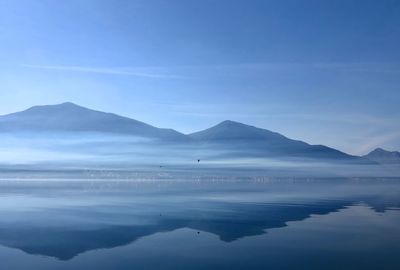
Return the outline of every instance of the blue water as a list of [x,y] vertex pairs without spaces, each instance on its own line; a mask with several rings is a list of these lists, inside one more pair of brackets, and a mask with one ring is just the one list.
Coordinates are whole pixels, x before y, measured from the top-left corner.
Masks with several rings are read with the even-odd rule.
[[353,269],[400,269],[400,179],[236,179],[225,179],[189,180],[182,179],[112,180],[0,180],[0,266],[2,270],[39,269],[86,269],[175,269]]

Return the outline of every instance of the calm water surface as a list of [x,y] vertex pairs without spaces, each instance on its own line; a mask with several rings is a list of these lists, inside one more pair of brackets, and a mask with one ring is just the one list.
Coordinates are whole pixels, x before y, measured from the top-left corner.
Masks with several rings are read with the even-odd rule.
[[81,181],[0,180],[0,266],[2,270],[39,269],[86,269],[175,269],[370,269],[400,269],[400,179],[263,179],[239,180],[145,180],[119,181],[115,180]]

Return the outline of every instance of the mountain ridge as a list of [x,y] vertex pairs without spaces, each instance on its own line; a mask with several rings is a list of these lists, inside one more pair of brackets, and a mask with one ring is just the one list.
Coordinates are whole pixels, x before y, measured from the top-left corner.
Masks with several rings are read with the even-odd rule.
[[377,162],[381,164],[399,164],[400,166],[400,152],[396,151],[390,151],[380,148],[376,148],[370,152],[366,155],[363,156],[364,158]]
[[204,142],[222,145],[239,150],[242,155],[246,155],[246,148],[256,149],[262,155],[299,157],[306,156],[311,158],[359,160],[360,157],[351,155],[335,149],[322,145],[312,145],[302,141],[291,139],[279,133],[234,121],[226,120],[218,124],[207,129],[189,134],[193,138]]
[[175,130],[171,129],[158,128],[140,121],[112,113],[108,113],[90,109],[77,105],[71,102],[66,102],[61,104],[51,105],[46,105],[34,106],[22,111],[0,116],[0,131],[6,131],[10,132],[17,131],[87,131],[126,134],[162,139],[175,140],[188,140],[187,136]]
[[172,129],[159,128],[137,120],[111,113],[94,110],[68,102],[59,104],[34,106],[22,111],[0,116],[0,132],[22,132],[26,131],[41,132],[93,132],[122,134],[184,143],[201,144],[203,150],[208,148],[223,153],[227,157],[285,157],[338,160],[345,160],[361,162],[375,162],[374,160],[348,154],[333,148],[322,145],[313,145],[302,141],[289,138],[279,133],[231,120],[225,120],[207,129],[188,134],[184,134]]

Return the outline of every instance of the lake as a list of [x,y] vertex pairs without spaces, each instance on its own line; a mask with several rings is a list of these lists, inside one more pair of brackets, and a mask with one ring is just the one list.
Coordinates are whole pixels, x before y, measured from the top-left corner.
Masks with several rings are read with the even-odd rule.
[[47,179],[21,179],[0,180],[0,257],[1,269],[21,270],[26,269],[54,270],[71,269],[119,269],[183,269],[359,269],[400,269],[400,179],[392,178],[271,178],[267,177],[190,179],[184,178],[168,179],[155,177],[151,179]]

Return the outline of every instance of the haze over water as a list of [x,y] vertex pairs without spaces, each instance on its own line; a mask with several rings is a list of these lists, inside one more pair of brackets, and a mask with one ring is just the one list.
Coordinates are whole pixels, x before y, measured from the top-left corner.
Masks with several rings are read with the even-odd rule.
[[400,270],[400,0],[394,0],[82,0],[0,0],[0,270]]

